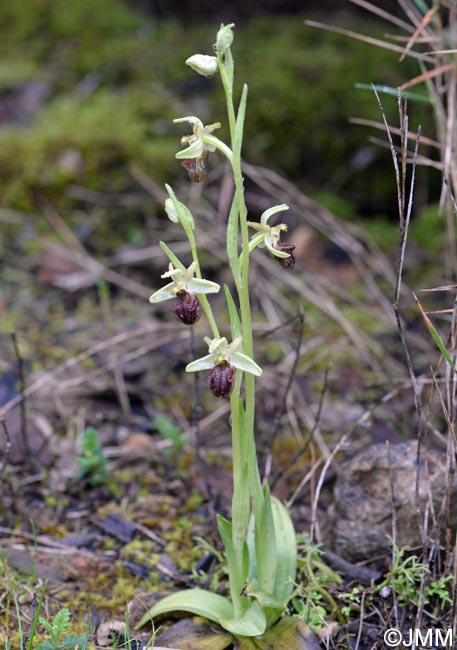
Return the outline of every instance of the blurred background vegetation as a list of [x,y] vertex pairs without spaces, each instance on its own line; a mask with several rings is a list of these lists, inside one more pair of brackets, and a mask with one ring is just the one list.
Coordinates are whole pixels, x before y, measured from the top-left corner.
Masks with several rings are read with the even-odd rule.
[[[3,3],[0,7],[0,200],[3,207],[31,210],[38,189],[62,207],[72,207],[74,200],[65,188],[74,183],[96,190],[123,191],[130,187],[129,166],[135,163],[159,183],[183,173],[173,156],[182,134],[170,121],[177,116],[196,113],[204,120],[217,121],[223,113],[223,98],[217,80],[197,78],[182,63],[196,51],[209,53],[219,20],[236,21],[237,38],[235,51],[238,79],[249,84],[249,106],[244,155],[249,162],[276,168],[302,188],[340,214],[352,219],[395,215],[396,195],[391,163],[385,151],[368,143],[369,129],[348,123],[351,116],[379,119],[378,108],[371,92],[354,88],[357,81],[395,86],[417,73],[410,61],[398,64],[398,56],[339,35],[305,27],[304,18],[315,18],[381,37],[381,27],[347,1],[336,12],[330,3],[313,1],[307,3],[257,2],[255,10],[247,3],[230,3],[230,11],[213,10],[206,2],[123,2],[119,0],[80,0],[72,4],[61,0],[24,0],[18,3]],[[430,178],[423,173],[418,204],[434,199],[440,185],[439,173]],[[430,130],[430,118],[422,105],[410,105],[411,130],[421,122],[425,131]],[[396,124],[396,101],[389,97],[385,107]]]

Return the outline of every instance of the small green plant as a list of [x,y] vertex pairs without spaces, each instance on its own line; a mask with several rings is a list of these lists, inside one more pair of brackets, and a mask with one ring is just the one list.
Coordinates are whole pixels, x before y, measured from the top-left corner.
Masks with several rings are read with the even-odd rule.
[[[224,156],[231,167],[235,188],[226,231],[226,252],[231,274],[231,286],[224,286],[231,342],[220,331],[207,296],[220,290],[219,284],[202,278],[196,235],[197,225],[189,208],[179,200],[171,187],[167,185],[168,198],[165,203],[165,210],[170,220],[181,225],[189,243],[191,262],[185,265],[163,241],[159,243],[169,262],[168,270],[161,276],[169,282],[150,297],[151,303],[173,300],[171,310],[184,325],[193,326],[204,312],[211,336],[203,338],[209,349],[205,355],[187,365],[186,372],[208,371],[209,388],[215,396],[230,399],[233,469],[232,522],[218,515],[218,527],[225,549],[229,581],[230,598],[198,588],[178,592],[160,601],[141,620],[139,626],[146,624],[150,618],[175,611],[185,611],[206,617],[236,635],[249,637],[261,635],[276,623],[286,608],[294,587],[297,557],[295,532],[288,511],[279,500],[271,496],[268,486],[262,486],[257,459],[254,429],[255,419],[255,380],[263,371],[254,360],[253,332],[249,288],[250,255],[256,247],[266,248],[278,263],[289,270],[294,266],[294,246],[281,240],[281,234],[287,230],[286,224],[270,225],[274,215],[289,208],[283,204],[268,208],[257,222],[248,221],[241,165],[241,153],[248,89],[244,84],[238,108],[234,102],[234,62],[231,50],[234,35],[232,25],[222,25],[217,34],[213,56],[197,54],[185,61],[193,70],[206,77],[219,74],[225,94],[230,140],[228,145],[213,134],[221,126],[219,122],[206,125],[196,116],[178,118],[174,122],[191,124],[192,134],[182,137],[183,149],[176,154],[193,182],[201,182],[206,178],[209,153],[217,151]],[[250,238],[249,227],[255,232]]]
[[427,605],[436,600],[440,611],[447,605],[452,605],[452,591],[453,575],[446,575],[448,576],[443,576],[426,586],[425,591],[424,603]]
[[184,436],[180,428],[175,425],[168,417],[162,414],[158,414],[153,421],[153,426],[160,434],[164,439],[168,440],[172,443],[171,446],[166,448],[163,452],[165,456],[175,456],[181,452],[190,439],[190,436]]
[[76,462],[78,466],[78,471],[77,478],[83,478],[87,480],[90,485],[94,486],[106,484],[112,476],[107,469],[107,459],[104,455],[102,445],[99,439],[98,431],[92,427],[87,427],[84,431],[81,442],[81,456],[76,457]]
[[362,596],[362,587],[359,585],[355,585],[350,592],[346,592],[339,594],[339,600],[347,603],[341,607],[341,611],[342,615],[348,619],[354,614],[359,613],[361,604]]
[[46,630],[51,638],[44,641],[39,645],[37,650],[73,650],[76,648],[83,650],[87,647],[89,628],[87,633],[83,635],[79,635],[65,636],[69,629],[70,617],[70,612],[67,608],[63,608],[56,614],[51,623],[41,616],[39,618],[39,622]]
[[406,605],[412,602],[417,604],[419,599],[420,585],[428,570],[424,564],[418,561],[417,557],[413,555],[405,557],[408,550],[407,546],[400,549],[394,544],[394,562],[392,567],[384,580],[377,588],[378,592],[385,588],[392,588],[395,592],[397,596],[399,605]]
[[307,534],[299,535],[298,544],[298,579],[291,602],[292,607],[294,611],[294,615],[304,620],[314,632],[326,626],[327,621],[337,618],[342,619],[337,603],[330,591],[330,587],[336,587],[342,583],[342,578],[327,565],[322,558],[322,552],[319,546],[313,542]]

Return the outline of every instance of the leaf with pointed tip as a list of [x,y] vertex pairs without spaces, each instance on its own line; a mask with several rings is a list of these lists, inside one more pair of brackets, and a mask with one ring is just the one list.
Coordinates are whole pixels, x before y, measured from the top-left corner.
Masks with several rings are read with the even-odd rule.
[[274,520],[273,518],[270,491],[266,484],[263,491],[264,498],[260,516],[256,518],[255,525],[255,547],[257,570],[257,576],[259,581],[260,589],[265,593],[272,594],[275,583],[277,557],[276,552],[276,541]]
[[220,622],[223,628],[234,634],[249,637],[261,635],[265,631],[267,623],[266,616],[264,611],[256,600],[253,600],[242,617],[236,619],[234,618]]
[[233,607],[229,599],[202,589],[196,588],[180,591],[165,597],[147,611],[141,619],[136,627],[140,628],[153,619],[161,615],[179,611],[183,611],[198,615],[213,621],[223,626],[222,621],[233,619]]
[[225,294],[228,307],[231,332],[232,341],[233,340],[242,335],[242,331],[239,313],[229,288],[227,285],[224,285]]
[[169,260],[173,265],[175,269],[179,269],[185,272],[187,268],[180,261],[167,245],[164,241],[160,241],[159,245],[164,253],[165,253]]
[[293,590],[296,575],[297,557],[297,551],[296,536],[293,524],[288,511],[284,505],[277,498],[272,497],[271,502],[276,538],[276,572],[275,583],[273,593],[274,598],[285,606]]

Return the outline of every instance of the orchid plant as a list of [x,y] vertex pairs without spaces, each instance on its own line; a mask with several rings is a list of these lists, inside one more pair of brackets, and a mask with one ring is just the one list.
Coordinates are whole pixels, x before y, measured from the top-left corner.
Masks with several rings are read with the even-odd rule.
[[[218,292],[220,286],[202,278],[196,241],[194,219],[186,205],[179,201],[171,187],[166,186],[169,197],[166,201],[165,210],[170,219],[183,227],[189,243],[192,262],[188,268],[177,258],[165,243],[159,244],[169,260],[169,270],[161,276],[171,281],[150,296],[151,303],[173,300],[172,310],[184,324],[191,326],[204,314],[213,337],[204,338],[209,353],[187,365],[186,372],[209,371],[208,381],[211,391],[218,397],[230,399],[233,461],[232,522],[218,515],[218,529],[224,545],[228,569],[230,598],[198,588],[181,591],[166,597],[150,609],[140,622],[140,626],[156,616],[174,611],[185,611],[206,617],[236,635],[250,637],[261,635],[280,618],[293,591],[297,556],[295,531],[288,512],[281,502],[270,495],[268,486],[262,486],[258,466],[254,433],[255,381],[263,372],[254,359],[249,283],[250,254],[257,246],[266,248],[282,266],[291,270],[295,261],[293,254],[295,246],[280,241],[281,234],[288,229],[285,224],[270,226],[268,222],[274,214],[288,209],[287,205],[274,206],[265,211],[258,222],[248,222],[241,167],[241,152],[248,88],[244,85],[237,111],[233,99],[234,63],[231,50],[234,24],[220,26],[212,56],[198,54],[185,61],[196,72],[205,76],[219,74],[225,92],[230,138],[230,147],[213,134],[221,125],[216,123],[205,126],[198,117],[192,116],[176,119],[177,123],[186,122],[192,125],[192,134],[181,139],[183,149],[176,154],[193,182],[202,182],[206,176],[209,153],[217,151],[228,159],[233,173],[235,189],[226,232],[227,257],[236,291],[235,298],[227,285],[225,290],[230,326],[231,342],[221,335],[207,295]],[[256,231],[250,239],[249,227]]]

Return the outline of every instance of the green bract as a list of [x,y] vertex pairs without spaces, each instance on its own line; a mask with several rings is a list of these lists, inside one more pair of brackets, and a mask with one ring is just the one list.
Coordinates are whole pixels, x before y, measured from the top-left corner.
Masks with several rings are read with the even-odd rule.
[[197,263],[193,262],[186,271],[174,268],[172,263],[169,264],[169,271],[160,276],[163,278],[172,278],[172,282],[166,285],[154,293],[148,300],[152,303],[156,303],[176,298],[177,294],[182,291],[186,291],[190,293],[201,294],[205,294],[216,293],[220,290],[220,286],[216,283],[202,279],[193,278],[197,267]]
[[248,221],[248,226],[260,232],[258,234],[252,237],[249,246],[251,252],[256,246],[265,247],[274,255],[280,258],[288,258],[289,254],[277,249],[277,245],[280,240],[280,233],[287,231],[287,226],[284,224],[277,225],[272,227],[268,225],[268,221],[271,216],[281,211],[287,210],[290,208],[285,204],[271,207],[262,213],[260,223]]
[[262,370],[251,358],[244,354],[236,351],[241,343],[242,337],[236,337],[229,346],[226,337],[212,339],[205,337],[204,341],[208,344],[209,350],[209,354],[188,364],[186,368],[186,372],[192,372],[209,369],[224,362],[227,362],[234,367],[257,376],[262,375]]

